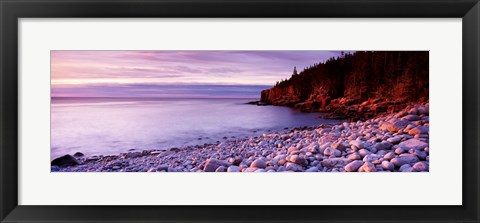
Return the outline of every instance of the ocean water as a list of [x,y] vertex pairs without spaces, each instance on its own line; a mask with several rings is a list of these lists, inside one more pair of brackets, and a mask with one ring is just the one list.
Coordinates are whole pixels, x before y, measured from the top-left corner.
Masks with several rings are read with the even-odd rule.
[[82,151],[86,156],[115,154],[126,152],[131,149],[142,150],[163,149],[223,141],[228,140],[278,131],[285,131],[284,128],[311,126],[328,123],[337,123],[337,120],[326,120],[318,118],[319,114],[311,113],[303,113],[287,107],[250,105],[245,103],[256,99],[158,99],[138,98],[52,98],[51,111],[51,158]]

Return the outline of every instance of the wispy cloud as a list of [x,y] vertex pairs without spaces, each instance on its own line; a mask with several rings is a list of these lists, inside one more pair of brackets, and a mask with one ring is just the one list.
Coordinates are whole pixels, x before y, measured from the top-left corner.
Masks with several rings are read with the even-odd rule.
[[[182,84],[186,86],[190,84],[216,85],[220,83],[230,85],[271,86],[278,80],[291,76],[294,65],[300,70],[315,63],[321,62],[333,56],[339,56],[341,52],[333,51],[51,51],[51,60],[52,94],[61,94],[57,89],[62,89],[63,95],[67,91],[65,86],[69,86],[73,89],[69,94],[90,95],[94,92],[105,94],[109,92],[117,94],[126,89],[134,89],[142,94],[156,94],[162,91],[158,86],[164,84]],[[104,85],[113,84],[116,89],[108,86],[108,91],[101,91],[97,88],[91,88],[97,84]],[[153,90],[146,87],[144,93],[138,84],[145,84],[149,86],[157,86]],[[201,89],[195,88],[194,90],[201,91]],[[83,86],[83,90],[78,89]]]

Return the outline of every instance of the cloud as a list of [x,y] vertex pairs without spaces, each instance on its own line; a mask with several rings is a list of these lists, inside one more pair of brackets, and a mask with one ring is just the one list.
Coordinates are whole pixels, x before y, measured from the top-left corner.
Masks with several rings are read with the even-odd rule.
[[[276,81],[290,77],[295,66],[300,71],[304,68],[326,60],[331,57],[340,56],[340,51],[309,51],[273,50],[268,51],[51,51],[51,71],[52,83],[54,87],[60,84],[83,85],[87,91],[92,85],[97,83],[106,84],[110,83],[137,84],[141,83],[150,84],[182,84],[186,85],[194,83],[211,84],[221,83],[232,85],[273,85]],[[108,92],[97,89],[89,89],[93,91],[97,91],[103,95]],[[118,89],[111,89],[112,94],[119,94]],[[144,89],[142,94],[152,94]],[[143,89],[136,89],[137,93]],[[77,90],[78,95],[83,93]]]

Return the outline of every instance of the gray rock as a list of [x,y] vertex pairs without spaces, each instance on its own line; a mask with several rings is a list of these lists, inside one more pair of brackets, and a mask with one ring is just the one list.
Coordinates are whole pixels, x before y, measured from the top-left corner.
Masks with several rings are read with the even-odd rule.
[[407,151],[411,149],[422,150],[429,145],[428,144],[428,143],[421,141],[417,139],[410,139],[400,143],[398,147],[405,148]]

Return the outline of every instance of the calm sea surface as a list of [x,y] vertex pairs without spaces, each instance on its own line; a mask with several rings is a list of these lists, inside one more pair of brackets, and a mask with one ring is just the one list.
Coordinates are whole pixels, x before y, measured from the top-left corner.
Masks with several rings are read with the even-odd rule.
[[53,98],[51,108],[51,158],[74,153],[79,151],[87,155],[116,154],[133,149],[142,150],[147,149],[162,149],[222,141],[227,137],[228,139],[259,135],[270,132],[281,131],[285,128],[308,126],[313,126],[325,123],[335,123],[339,121],[319,119],[318,114],[310,113],[303,113],[287,107],[249,105],[244,103],[255,99],[182,99],[90,98]]

